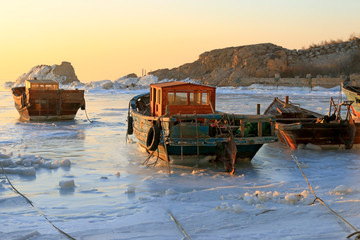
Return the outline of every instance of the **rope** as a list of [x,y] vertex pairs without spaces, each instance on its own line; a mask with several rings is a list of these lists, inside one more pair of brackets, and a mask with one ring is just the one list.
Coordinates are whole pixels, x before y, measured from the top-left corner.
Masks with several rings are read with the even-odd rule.
[[76,239],[72,237],[68,234],[60,229],[50,221],[46,215],[37,207],[36,207],[32,201],[23,194],[17,190],[13,184],[11,182],[6,173],[4,168],[3,167],[2,163],[0,160],[0,165],[2,169],[2,171],[9,184],[14,192],[18,194],[26,200],[31,206],[37,210],[39,214],[45,218],[52,226],[62,234],[68,238],[72,240],[74,240]]
[[360,239],[360,232],[351,224],[345,219],[337,213],[327,205],[325,203],[322,199],[317,196],[310,183],[307,177],[303,171],[296,157],[283,133],[280,130],[280,132],[285,140],[286,144],[290,151],[290,154],[293,159],[296,163],[297,166],[300,170],[304,178],[307,183],[310,190],[314,196],[315,197],[314,202],[317,200],[318,201],[341,220],[345,223],[356,232],[353,233],[346,237],[349,238],[357,234],[356,239]]
[[87,119],[91,124],[93,121],[89,119],[87,112],[87,109],[85,107],[85,114]]
[[185,235],[187,239],[191,240],[191,238],[186,232],[184,229],[173,215],[170,211],[169,209],[168,212],[171,217],[180,229],[184,235]]
[[151,153],[141,165],[143,165],[147,164],[149,160],[153,155],[155,151],[151,152]]

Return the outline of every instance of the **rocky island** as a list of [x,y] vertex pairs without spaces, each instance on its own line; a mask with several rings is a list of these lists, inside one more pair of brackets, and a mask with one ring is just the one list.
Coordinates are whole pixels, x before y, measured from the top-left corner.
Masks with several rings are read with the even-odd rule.
[[70,62],[63,61],[60,65],[55,64],[51,66],[49,65],[39,65],[35,66],[26,73],[23,74],[16,79],[14,86],[19,86],[24,85],[25,80],[36,78],[41,79],[48,79],[55,80],[60,83],[63,84],[70,84],[77,85],[81,84],[77,76],[73,67]]
[[295,50],[288,49],[269,43],[251,45],[212,50],[201,54],[198,60],[180,66],[172,69],[161,69],[148,73],[156,76],[160,79],[175,79],[179,80],[189,78],[208,84],[216,86],[247,86],[253,84],[278,85],[289,86],[315,86],[332,87],[337,85],[347,77],[351,75],[351,79],[357,83],[360,79],[357,74],[360,73],[360,39],[354,36],[347,41],[331,42],[313,46],[307,49]]

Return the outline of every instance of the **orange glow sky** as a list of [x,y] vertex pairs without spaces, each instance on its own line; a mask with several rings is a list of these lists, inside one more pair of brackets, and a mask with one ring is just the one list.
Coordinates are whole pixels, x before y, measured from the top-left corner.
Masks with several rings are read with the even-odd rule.
[[108,79],[113,80],[133,72],[141,76],[142,68],[148,71],[163,68],[172,68],[196,60],[200,54],[213,49],[269,42],[291,49],[298,49],[326,40],[348,39],[351,34],[360,34],[360,0],[250,0],[246,1],[238,0],[63,0],[59,1],[39,0],[22,0],[0,1],[0,80],[14,81],[22,74],[29,71],[33,66],[43,64],[52,65],[67,61],[71,62],[80,81],[85,82]]

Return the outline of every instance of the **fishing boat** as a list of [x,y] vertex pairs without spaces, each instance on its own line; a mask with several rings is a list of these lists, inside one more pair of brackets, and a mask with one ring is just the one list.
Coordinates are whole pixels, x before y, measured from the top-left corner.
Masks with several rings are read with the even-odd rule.
[[[335,104],[331,97],[329,115],[324,115],[302,108],[297,104],[291,103],[286,95],[285,102],[276,97],[266,110],[265,110],[263,114],[275,116],[277,120],[276,121],[275,129],[280,141],[289,144],[292,149],[296,148],[301,144],[310,144],[317,145],[323,148],[339,148],[351,149],[354,144],[360,144],[360,125],[353,120],[351,113],[351,109],[352,101],[345,101],[340,104]],[[346,107],[346,115],[343,119],[341,115],[342,107]]]
[[351,107],[353,112],[354,116],[360,120],[360,87],[354,86],[353,86],[347,82],[343,82],[345,83],[342,83],[342,89],[344,92],[346,96],[349,101],[353,101],[353,103]]
[[175,81],[173,82],[150,84],[150,92],[135,96],[131,99],[129,104],[128,127],[128,134],[134,134],[137,139],[140,146],[146,149],[150,154],[154,154],[169,163],[177,156],[181,159],[185,156],[217,156],[226,143],[232,138],[236,145],[236,162],[245,159],[251,160],[263,144],[277,141],[274,130],[275,120],[272,116],[260,115],[251,115],[229,114],[216,111],[215,107],[216,93],[215,87],[183,82]]
[[47,121],[70,120],[74,119],[75,115],[80,107],[83,111],[85,107],[84,90],[69,90],[59,89],[59,82],[52,80],[39,80],[35,78],[35,79],[25,81],[25,86],[12,88],[12,92],[16,108],[20,116],[20,121]]

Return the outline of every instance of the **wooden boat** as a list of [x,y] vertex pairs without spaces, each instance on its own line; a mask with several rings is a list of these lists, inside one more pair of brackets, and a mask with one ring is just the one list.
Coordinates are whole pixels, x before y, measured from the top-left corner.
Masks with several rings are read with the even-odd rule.
[[237,155],[236,153],[237,160],[244,159],[252,159],[263,144],[277,141],[274,131],[275,120],[272,116],[256,115],[250,115],[228,114],[221,112],[217,112],[215,109],[216,88],[202,85],[175,81],[176,82],[160,83],[150,85],[150,93],[141,94],[131,99],[129,104],[128,129],[128,134],[134,134],[138,140],[141,147],[145,148],[149,153],[157,155],[165,161],[170,162],[170,156],[183,158],[185,156],[216,155],[221,148],[223,143],[227,143],[231,134],[236,144]]
[[18,87],[12,88],[12,92],[16,108],[19,113],[21,121],[37,121],[70,120],[74,118],[79,108],[84,110],[85,108],[84,90],[67,90],[59,89],[59,82],[52,80],[42,80],[34,79],[25,81],[25,87]]
[[353,114],[359,119],[360,119],[360,87],[353,86],[350,84],[346,82],[345,82],[343,83],[342,84],[342,89],[344,92],[348,100],[353,102],[352,106],[351,106]]
[[[291,103],[287,96],[284,102],[275,97],[273,101],[265,111],[264,114],[268,115],[272,115],[277,118],[275,128],[280,141],[288,143],[293,149],[297,148],[300,144],[311,144],[318,145],[322,147],[343,147],[346,149],[351,149],[354,144],[360,144],[360,125],[356,124],[355,123],[350,113],[351,101],[346,101],[337,106],[331,99],[329,114],[324,116],[324,115],[302,108],[298,105]],[[347,111],[345,119],[341,118],[341,106],[345,106]]]

